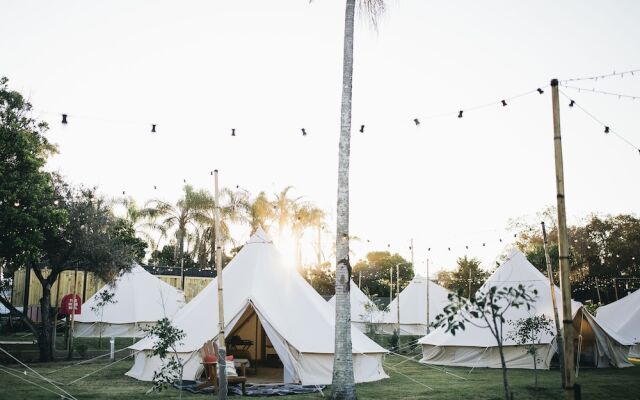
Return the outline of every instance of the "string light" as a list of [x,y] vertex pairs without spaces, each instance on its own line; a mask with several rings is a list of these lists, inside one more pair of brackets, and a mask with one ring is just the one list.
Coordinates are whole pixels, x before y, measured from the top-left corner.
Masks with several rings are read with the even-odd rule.
[[420,122],[418,118],[414,118],[414,120],[413,120],[416,126],[419,126],[420,124]]
[[539,94],[543,94],[544,92],[544,90],[542,88],[538,88],[536,89]]
[[232,128],[232,131],[231,136],[236,136],[235,129],[236,128]]
[[463,116],[463,110],[460,110],[458,114],[458,118],[462,118]]
[[359,132],[362,133],[364,133],[365,125],[361,125]]
[[605,79],[611,77],[620,76],[621,78],[626,74],[630,74],[633,76],[635,72],[640,72],[640,69],[633,69],[635,70],[630,70],[622,72],[617,73],[614,71],[610,74],[601,75],[585,77],[572,78],[559,81],[563,83],[566,82],[571,82],[575,81],[592,80],[596,81],[599,79]]
[[62,119],[61,123],[63,124],[67,124],[68,123],[67,119],[68,115],[66,114],[62,114]]
[[[604,133],[612,133],[618,137],[621,140],[638,151],[640,154],[640,147],[639,147],[614,130],[604,123],[594,115],[583,107],[577,102],[573,101],[574,106],[581,110],[586,114],[593,120],[599,124],[604,128]],[[560,94],[571,101],[571,100],[564,92],[560,90]]]
[[597,90],[595,88],[591,88],[591,89],[579,87],[563,85],[564,88],[573,89],[571,90],[576,90],[579,92],[583,92],[581,91],[612,96],[618,97],[618,99],[622,99],[623,98],[627,99],[636,100],[640,99],[640,96],[636,96],[632,95],[616,93],[607,91]]
[[306,131],[303,127],[301,130],[302,131],[302,135],[305,136],[307,135]]
[[156,124],[152,124],[151,134],[152,133],[156,133]]
[[573,107],[574,106],[575,102],[574,100],[570,100],[569,107]]
[[502,104],[503,107],[507,106],[507,104],[506,100],[501,100]]

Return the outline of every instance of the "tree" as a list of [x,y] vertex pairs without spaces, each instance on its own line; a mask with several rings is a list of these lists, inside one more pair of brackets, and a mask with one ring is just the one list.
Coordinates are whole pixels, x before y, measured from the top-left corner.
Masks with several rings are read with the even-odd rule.
[[[594,213],[577,225],[569,226],[568,231],[570,242],[569,255],[571,270],[572,294],[575,299],[582,301],[591,300],[595,302],[610,302],[616,300],[616,278],[640,278],[640,259],[637,255],[637,250],[640,246],[640,219],[629,214],[599,216]],[[546,268],[542,235],[539,226],[518,224],[519,231],[517,244],[536,268],[546,274]],[[551,264],[558,265],[557,231],[553,219],[545,218],[545,223],[550,220],[548,235]]]
[[[179,255],[176,245],[172,244],[167,244],[160,250],[156,250],[152,252],[148,264],[151,265],[161,267],[175,267],[180,265],[181,258]],[[184,262],[185,269],[192,269],[197,267],[197,265],[188,253],[184,253],[182,259]]]
[[114,206],[122,206],[124,209],[124,215],[122,218],[130,223],[134,230],[136,235],[146,241],[149,245],[152,252],[158,250],[158,238],[154,237],[151,233],[156,227],[156,224],[149,214],[148,210],[139,208],[133,197],[120,197],[114,199],[113,202]]
[[115,292],[111,292],[106,289],[97,293],[96,299],[99,300],[91,307],[91,311],[100,316],[100,326],[98,344],[98,348],[102,347],[101,346],[101,342],[103,327],[103,319],[104,307],[110,304],[115,304],[118,300],[114,300]]
[[272,203],[273,209],[273,218],[278,222],[278,239],[282,239],[283,232],[286,227],[293,223],[294,219],[295,209],[297,203],[302,197],[293,198],[289,197],[289,191],[294,187],[290,186],[286,186],[280,193],[276,194],[275,199]]
[[32,268],[42,287],[41,309],[42,323],[37,325],[23,312],[18,311],[7,299],[0,295],[0,302],[14,314],[20,317],[38,339],[41,361],[48,361],[53,358],[51,312],[51,288],[62,271],[80,266],[87,271],[92,271],[104,278],[111,276],[118,270],[130,267],[142,245],[135,238],[125,224],[118,224],[103,200],[96,198],[94,189],[71,189],[58,177],[43,171],[48,154],[56,150],[43,135],[47,128],[46,124],[30,117],[31,106],[19,93],[9,90],[6,78],[0,78],[0,177],[0,263],[10,273],[25,265]]
[[[109,281],[115,277],[117,273],[128,270],[144,251],[145,243],[135,237],[133,229],[127,222],[114,217],[106,201],[96,196],[95,189],[73,188],[58,180],[55,186],[58,210],[67,218],[53,230],[46,226],[43,228],[44,238],[36,254],[32,254],[33,271],[41,285],[43,294],[40,300],[42,323],[37,326],[23,314],[23,319],[38,338],[41,361],[49,361],[53,358],[51,308],[51,289],[61,272],[79,267],[86,272],[92,272],[105,281]],[[0,297],[0,301],[14,312],[19,313],[7,300]]]
[[189,185],[184,185],[184,197],[177,201],[175,205],[159,200],[152,200],[148,202],[143,212],[151,217],[161,219],[156,227],[164,237],[170,229],[175,229],[176,238],[178,242],[180,261],[181,275],[182,279],[181,288],[184,289],[184,264],[185,242],[189,228],[196,229],[198,228],[197,222],[205,220],[204,211],[210,204],[210,195],[205,191],[196,191]]
[[381,298],[390,297],[390,273],[392,270],[393,276],[394,293],[397,287],[396,278],[396,265],[401,264],[399,265],[400,279],[400,290],[404,289],[414,277],[413,265],[397,253],[393,254],[387,251],[374,251],[367,254],[366,259],[358,261],[353,268],[354,281],[361,282],[362,287],[367,288],[371,294]]
[[0,263],[10,272],[24,265],[33,263],[39,259],[46,236],[68,221],[66,213],[57,206],[58,199],[55,192],[52,175],[43,171],[48,155],[56,149],[43,136],[48,128],[46,123],[37,121],[29,116],[32,106],[17,92],[8,89],[8,79],[3,77],[0,81]]
[[489,275],[489,272],[485,271],[480,268],[480,261],[474,257],[470,259],[466,256],[457,259],[457,269],[451,273],[452,282],[448,289],[454,291],[462,290],[463,294],[468,297],[473,296],[475,293],[482,285]]
[[319,265],[315,265],[299,269],[300,273],[318,293],[324,296],[331,296],[334,294],[335,286],[335,271],[331,268],[331,264],[329,262],[325,262]]
[[505,337],[503,333],[503,327],[506,320],[504,316],[511,308],[526,307],[529,311],[538,293],[535,289],[530,293],[522,284],[517,287],[505,287],[499,288],[495,286],[476,292],[474,296],[468,297],[464,296],[462,290],[448,295],[449,303],[436,318],[434,326],[438,327],[442,326],[453,335],[459,330],[464,330],[466,323],[484,329],[489,329],[497,344],[500,356],[503,375],[504,396],[505,400],[510,400],[510,389],[508,381],[506,361],[504,356],[503,345]]
[[[353,370],[349,295],[351,276],[351,268],[349,260],[349,173],[352,96],[353,57],[355,6],[356,0],[346,0],[344,35],[342,92],[341,105],[341,126],[339,144],[338,168],[337,207],[336,240],[336,281],[335,285],[336,301],[335,346],[332,383],[332,399],[354,399],[356,395]],[[361,5],[369,11],[373,21],[384,8],[384,0],[361,0]]]
[[274,214],[273,206],[264,192],[260,192],[258,196],[254,200],[250,202],[249,215],[249,221],[251,228],[252,235],[259,227],[267,231],[269,230],[268,221],[273,218]]
[[[250,218],[250,210],[251,206],[247,195],[243,192],[235,192],[228,188],[221,188],[220,193],[220,243],[224,254],[225,244],[230,243],[234,248],[236,244],[231,235],[230,228],[231,224],[241,224],[249,222]],[[202,226],[203,235],[202,239],[203,241],[202,246],[205,246],[208,238],[208,252],[211,268],[215,263],[215,233],[214,226],[216,205],[214,197],[209,196],[207,203],[203,211],[202,217],[197,220]]]
[[[183,371],[184,367],[177,352],[177,346],[186,335],[184,331],[172,325],[171,321],[166,316],[150,327],[144,329],[146,336],[154,338],[153,351],[148,357],[158,356],[161,361],[161,368],[155,371],[152,379],[153,385],[147,394],[153,391],[160,392],[172,384],[177,380],[182,384]],[[182,397],[182,385],[180,387],[180,397]]]
[[537,364],[538,360],[537,355],[537,347],[540,343],[540,337],[544,334],[554,334],[552,327],[552,320],[543,315],[536,315],[525,318],[522,318],[515,321],[509,321],[513,329],[508,335],[508,338],[513,340],[519,345],[526,345],[528,353],[532,355],[534,368],[534,377],[535,387],[537,388],[538,381],[537,370]]
[[294,204],[293,211],[293,217],[292,230],[295,242],[296,266],[298,268],[302,267],[301,244],[302,237],[307,228],[316,227],[318,230],[318,236],[320,233],[320,228],[324,215],[323,211],[309,203],[305,203],[301,204]]

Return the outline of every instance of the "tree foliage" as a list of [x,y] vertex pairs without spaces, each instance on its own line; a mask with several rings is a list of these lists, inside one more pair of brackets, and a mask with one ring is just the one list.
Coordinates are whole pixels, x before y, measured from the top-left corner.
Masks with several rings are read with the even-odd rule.
[[476,292],[484,283],[490,274],[489,272],[482,269],[479,260],[475,258],[469,258],[465,256],[457,259],[455,271],[447,271],[443,270],[438,272],[438,280],[439,284],[448,289],[455,292],[461,291],[464,297],[473,296]]
[[[571,269],[572,293],[575,299],[581,301],[592,300],[597,303],[596,277],[601,299],[606,303],[616,300],[614,282],[613,278],[640,278],[640,255],[637,251],[640,247],[640,218],[627,214],[602,216],[594,214],[586,218],[582,223],[568,227],[569,245],[569,262]],[[546,267],[542,234],[539,226],[521,224],[517,226],[521,230],[517,244],[536,268],[546,274]],[[548,239],[551,264],[555,269],[554,273],[556,282],[558,282],[557,269],[558,264],[557,229],[552,213],[547,212],[542,215],[548,227]],[[623,285],[628,285],[627,281],[623,280]],[[634,280],[629,280],[633,285]]]
[[379,298],[390,297],[390,273],[392,270],[393,276],[393,291],[395,294],[397,289],[396,276],[396,267],[399,263],[400,281],[400,290],[404,289],[414,277],[413,265],[397,253],[392,254],[387,251],[375,251],[367,254],[365,259],[358,261],[353,268],[353,278],[356,282],[361,281],[361,286],[368,288],[369,292]]
[[492,286],[484,290],[477,291],[474,296],[468,297],[463,294],[462,290],[448,295],[449,303],[444,309],[442,314],[437,315],[434,323],[435,327],[442,327],[453,335],[460,330],[465,330],[468,324],[484,329],[488,329],[496,341],[499,351],[503,373],[503,381],[505,400],[510,400],[510,391],[507,374],[507,368],[503,350],[504,337],[504,325],[506,321],[505,315],[510,309],[524,307],[530,310],[537,294],[537,290],[530,291],[521,284],[516,287],[502,287]]

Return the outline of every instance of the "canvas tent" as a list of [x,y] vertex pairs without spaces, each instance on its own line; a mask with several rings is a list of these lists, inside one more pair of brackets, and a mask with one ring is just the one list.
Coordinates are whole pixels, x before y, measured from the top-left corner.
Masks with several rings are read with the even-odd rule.
[[[392,334],[397,328],[398,316],[397,318],[398,300],[400,303],[400,335],[425,335],[427,331],[427,278],[420,276],[415,276],[406,288],[389,304],[388,311],[384,313],[382,329],[385,333]],[[434,321],[436,315],[442,312],[448,301],[448,290],[429,280],[429,316],[430,322]]]
[[640,288],[634,292],[608,305],[602,306],[597,309],[596,320],[602,325],[610,328],[634,342],[634,346],[631,349],[629,356],[637,358],[640,358]]
[[[75,336],[84,337],[95,337],[99,336],[112,337],[141,337],[145,335],[143,329],[164,317],[172,317],[185,303],[184,294],[179,290],[157,278],[137,264],[128,272],[122,274],[112,283],[105,285],[83,304],[81,308],[81,314],[75,316]],[[112,300],[100,308],[101,295],[105,290],[113,295]]]
[[[223,270],[225,335],[228,339],[238,338],[251,343],[238,350],[244,358],[250,358],[252,362],[277,357],[282,364],[284,381],[309,385],[331,383],[334,353],[334,312],[330,306],[299,274],[295,269],[286,267],[271,240],[262,229],[258,229],[241,250]],[[199,351],[205,342],[217,336],[218,324],[217,277],[179,312],[173,320],[174,325],[185,332],[186,336],[177,346],[178,354],[184,366],[184,379],[195,380],[201,375],[201,357]],[[385,350],[356,329],[352,329],[352,336],[354,372],[356,382],[374,381],[387,377],[382,367]],[[137,379],[149,381],[162,364],[158,357],[150,357],[154,338],[145,338],[130,348],[137,351],[134,364],[126,374]],[[235,355],[228,340],[229,353]]]
[[[521,284],[530,290],[537,290],[537,298],[531,310],[524,308],[511,308],[504,316],[506,320],[504,327],[504,352],[508,368],[534,368],[533,358],[528,352],[527,346],[518,345],[508,334],[514,329],[510,324],[522,318],[534,315],[543,315],[553,321],[553,312],[550,287],[547,278],[532,265],[521,252],[514,250],[507,259],[489,278],[479,290],[484,291],[493,286],[502,287],[514,287]],[[501,364],[497,344],[489,330],[467,322],[465,331],[459,331],[454,335],[445,331],[442,327],[435,330],[430,334],[420,339],[423,352],[422,363],[456,366],[500,368]],[[575,331],[577,353],[582,364],[600,367],[626,367],[631,365],[626,359],[630,342],[616,333],[600,325],[578,302],[572,301],[573,319]],[[537,368],[548,369],[555,353],[555,334],[541,334],[537,347],[538,355]],[[559,302],[561,298],[560,290],[556,287],[556,295]],[[475,323],[481,326],[485,323],[478,319]],[[562,318],[561,308],[559,303],[560,318]]]
[[[367,332],[367,327],[373,324],[374,326],[382,322],[383,314],[368,296],[351,280],[350,287],[351,319],[352,326],[363,332]],[[331,307],[335,310],[335,294],[328,302]]]

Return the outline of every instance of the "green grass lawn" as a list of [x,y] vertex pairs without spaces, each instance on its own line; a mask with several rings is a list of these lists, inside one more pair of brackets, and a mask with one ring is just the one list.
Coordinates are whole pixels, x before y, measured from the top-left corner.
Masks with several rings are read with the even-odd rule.
[[[501,370],[477,369],[470,373],[468,368],[450,368],[446,370],[464,378],[464,380],[438,370],[409,361],[396,365],[405,360],[396,356],[388,356],[385,362],[385,369],[391,378],[379,382],[357,385],[358,399],[502,399]],[[148,395],[144,394],[151,385],[123,376],[132,364],[131,359],[127,359],[70,386],[63,386],[67,391],[79,399],[178,399],[178,392],[173,389]],[[640,380],[640,366],[621,370],[611,369],[582,369],[578,381],[582,385],[583,399],[640,399],[638,384]],[[560,399],[564,397],[559,387],[560,378],[557,370],[539,372],[539,390],[533,390],[533,371],[511,370],[509,376],[515,399]],[[59,398],[43,389],[30,385],[0,370],[0,399],[52,399]],[[88,373],[105,366],[105,362],[70,367],[54,374],[46,374],[70,364],[59,362],[45,365],[34,363],[34,368],[40,373],[64,383],[68,383]],[[183,393],[183,399],[213,398],[208,396]],[[322,399],[319,394],[293,396],[296,399]],[[37,380],[31,375],[26,375],[32,382]],[[19,373],[24,370],[12,365]],[[329,393],[330,388],[326,388],[325,394]]]

